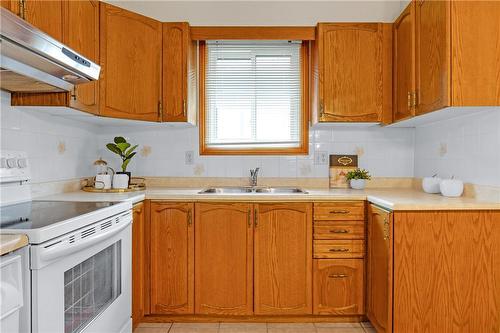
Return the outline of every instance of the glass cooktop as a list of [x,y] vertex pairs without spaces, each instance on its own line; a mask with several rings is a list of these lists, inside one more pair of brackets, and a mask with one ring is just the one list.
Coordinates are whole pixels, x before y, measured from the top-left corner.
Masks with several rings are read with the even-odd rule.
[[0,207],[0,229],[36,229],[41,228],[76,217],[104,208],[118,204],[113,202],[78,202],[56,201],[31,201],[2,207]]

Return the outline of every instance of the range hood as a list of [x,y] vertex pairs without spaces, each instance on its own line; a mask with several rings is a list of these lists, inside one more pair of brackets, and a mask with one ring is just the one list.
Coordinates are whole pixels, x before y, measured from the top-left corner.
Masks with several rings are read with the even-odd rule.
[[0,8],[0,89],[12,92],[56,92],[71,91],[75,85],[99,79],[100,66],[92,62],[71,49],[38,29],[4,8]]

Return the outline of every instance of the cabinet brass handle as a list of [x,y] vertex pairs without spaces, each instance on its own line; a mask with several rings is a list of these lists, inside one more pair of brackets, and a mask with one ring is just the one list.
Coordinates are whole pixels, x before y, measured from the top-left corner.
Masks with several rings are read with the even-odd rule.
[[183,100],[183,115],[186,116],[187,112],[187,105],[186,100]]
[[192,224],[192,213],[190,208],[187,213],[187,220],[188,226],[191,226]]
[[319,116],[320,118],[321,121],[324,116],[324,105],[322,99],[320,102],[319,108],[320,112],[319,112],[320,114]]
[[77,98],[77,93],[76,89],[77,89],[75,85],[71,94],[71,98],[74,100],[78,99]]
[[333,210],[329,212],[331,213],[329,214],[347,214],[351,212],[348,210]]
[[385,219],[384,217],[384,235],[383,239],[385,240],[389,240],[390,237],[389,222],[386,217]]
[[327,276],[330,278],[344,278],[349,277],[348,275],[344,274],[334,274]]
[[330,230],[330,233],[341,234],[345,233],[349,233],[349,230],[343,229],[337,229],[333,230]]
[[259,226],[258,225],[258,216],[257,209],[255,209],[254,212],[254,219],[255,227]]
[[409,90],[408,92],[407,95],[407,106],[408,110],[411,109],[412,105],[412,94]]
[[349,249],[347,248],[333,248],[328,250],[331,252],[349,252]]
[[248,227],[251,227],[252,226],[251,215],[251,210],[249,209],[247,213],[247,221]]

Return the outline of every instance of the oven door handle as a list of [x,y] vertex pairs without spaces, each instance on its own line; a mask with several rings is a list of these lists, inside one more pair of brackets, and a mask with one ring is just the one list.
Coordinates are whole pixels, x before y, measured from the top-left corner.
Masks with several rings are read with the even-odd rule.
[[95,235],[89,237],[84,239],[79,240],[71,244],[68,238],[47,248],[39,247],[37,252],[37,256],[41,262],[47,262],[52,261],[60,257],[67,256],[70,254],[77,252],[103,241],[119,233],[130,225],[130,221],[123,221],[122,223],[116,224],[112,227]]

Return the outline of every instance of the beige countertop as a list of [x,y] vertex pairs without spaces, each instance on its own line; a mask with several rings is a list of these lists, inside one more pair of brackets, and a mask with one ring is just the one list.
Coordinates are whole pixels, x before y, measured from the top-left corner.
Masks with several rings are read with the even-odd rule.
[[85,201],[120,201],[129,200],[135,203],[145,199],[177,201],[253,201],[257,202],[296,201],[329,201],[352,200],[366,200],[389,210],[500,210],[500,201],[496,198],[480,200],[468,197],[450,198],[444,197],[438,194],[429,194],[410,188],[392,188],[359,190],[345,189],[327,189],[323,190],[313,189],[306,189],[308,194],[199,194],[200,188],[149,187],[146,191],[115,194],[99,194],[80,191],[53,195],[36,199],[40,200]]
[[22,234],[0,234],[0,255],[3,255],[16,250],[25,246],[28,244],[28,238],[26,235]]

